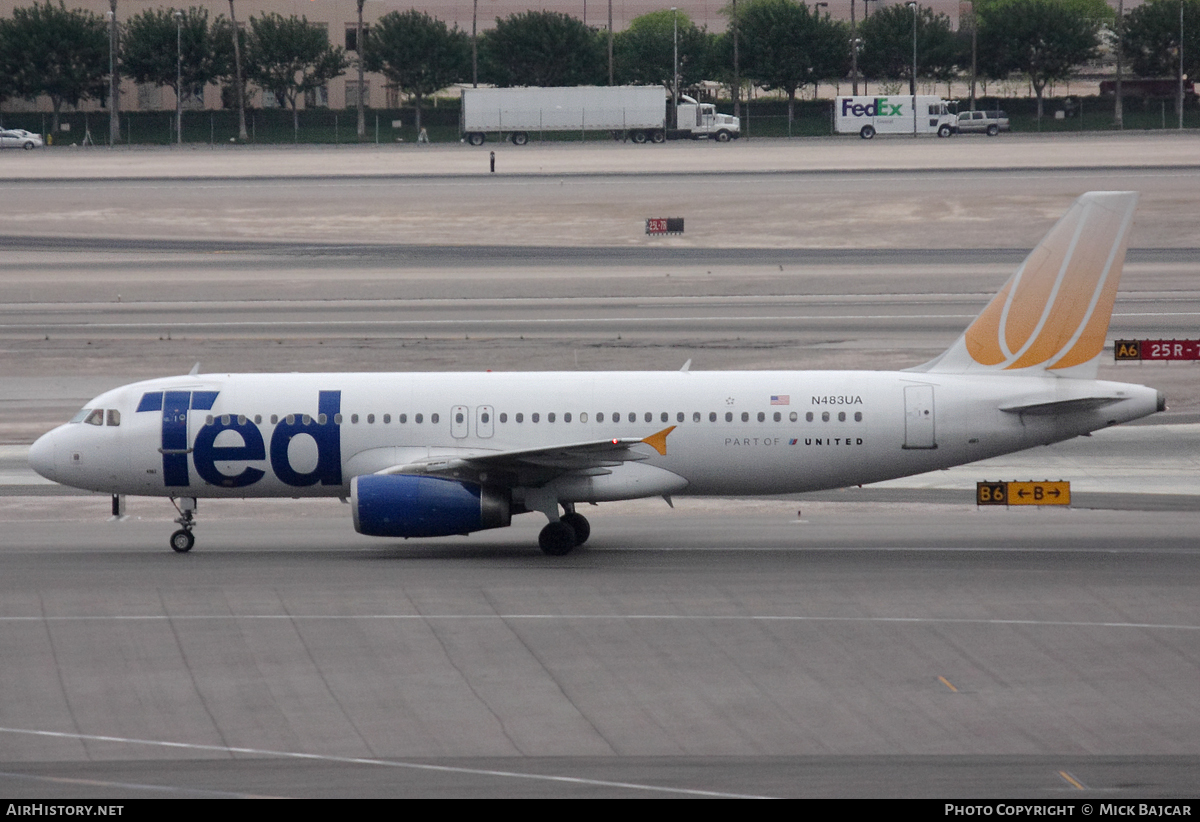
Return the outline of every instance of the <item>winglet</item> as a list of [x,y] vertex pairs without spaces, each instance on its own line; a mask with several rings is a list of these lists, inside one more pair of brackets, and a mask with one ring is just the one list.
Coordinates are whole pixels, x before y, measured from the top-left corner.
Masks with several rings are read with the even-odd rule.
[[200,362],[196,362],[195,364],[189,372],[188,376],[198,376],[200,369]]
[[671,426],[641,440],[642,442],[651,446],[662,456],[666,456],[666,438],[677,426]]

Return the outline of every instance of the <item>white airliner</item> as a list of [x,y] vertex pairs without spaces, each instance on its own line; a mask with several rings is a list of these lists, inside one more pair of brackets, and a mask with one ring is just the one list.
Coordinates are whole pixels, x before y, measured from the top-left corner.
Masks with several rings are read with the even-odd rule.
[[62,484],[112,494],[170,497],[180,514],[169,544],[179,553],[191,550],[198,498],[335,496],[348,499],[357,532],[384,537],[434,537],[508,526],[514,513],[541,512],[549,521],[538,537],[542,551],[561,556],[587,540],[591,528],[575,505],[657,496],[781,494],[842,487],[922,473],[1070,438],[1164,410],[1164,395],[1148,387],[1096,380],[1137,198],[1133,192],[1091,192],[1080,197],[952,347],[929,363],[899,372],[839,371],[679,372],[197,374],[155,379],[112,390],[93,399],[74,419],[39,438],[30,449],[29,463],[40,475]]

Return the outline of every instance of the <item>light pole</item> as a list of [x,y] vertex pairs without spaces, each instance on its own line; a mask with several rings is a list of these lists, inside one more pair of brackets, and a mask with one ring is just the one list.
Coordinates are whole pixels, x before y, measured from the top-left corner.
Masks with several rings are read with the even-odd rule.
[[478,87],[477,54],[477,22],[478,0],[474,0],[473,5],[472,30],[472,67],[473,87]]
[[109,139],[110,148],[118,142],[120,134],[119,113],[119,80],[115,68],[115,56],[117,49],[117,39],[116,6],[117,0],[111,0],[111,8],[107,15],[110,26],[109,38],[110,76],[109,101],[109,128],[110,132]]
[[363,9],[365,0],[357,0],[357,19],[355,41],[357,56],[357,73],[356,112],[357,116],[356,129],[357,138],[360,142],[364,140],[366,135],[365,130],[364,91],[364,68],[365,50],[363,16]]
[[677,7],[670,7],[673,14],[673,76],[672,80],[673,110],[672,118],[675,128],[678,128],[678,86],[679,80],[678,57],[678,37],[677,14]]
[[734,108],[734,116],[740,118],[741,114],[740,99],[739,47],[739,29],[737,7],[737,0],[732,0],[732,11],[731,20],[733,27],[733,88],[732,92]]
[[850,39],[852,50],[851,54],[852,62],[851,68],[852,80],[852,92],[854,96],[858,96],[858,74],[857,55],[860,43],[856,33],[856,13],[855,0],[850,0],[850,17],[851,15]]
[[610,86],[614,85],[614,63],[613,48],[614,40],[612,6],[612,0],[608,0],[608,43],[607,41],[609,75],[608,80]]
[[912,97],[913,121],[913,136],[917,137],[917,120],[916,97],[917,53],[917,16],[918,4],[914,1],[906,3],[913,11],[912,27],[913,39],[913,54],[912,73],[910,89]]
[[1114,108],[1114,124],[1117,129],[1123,129],[1123,91],[1122,87],[1123,73],[1123,31],[1124,23],[1123,0],[1118,0],[1116,27],[1116,62]]
[[1177,104],[1178,118],[1178,129],[1183,130],[1184,84],[1184,7],[1183,0],[1180,0],[1179,11],[1180,34],[1179,47],[1179,67],[1178,90]]
[[248,140],[248,135],[245,122],[244,89],[240,48],[240,32],[236,18],[234,6],[234,0],[229,0],[231,26],[235,63],[236,84],[235,88],[238,104],[238,112],[239,134],[238,139],[244,142]]
[[176,121],[177,143],[181,145],[182,141],[181,125],[182,123],[182,101],[183,93],[181,64],[182,66],[181,36],[182,28],[183,14],[180,10],[175,10],[174,14],[177,24],[177,94]]

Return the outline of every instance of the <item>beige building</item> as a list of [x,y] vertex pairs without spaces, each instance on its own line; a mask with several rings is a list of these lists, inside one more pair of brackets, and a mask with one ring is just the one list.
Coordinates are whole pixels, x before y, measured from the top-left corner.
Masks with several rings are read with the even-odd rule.
[[[475,25],[480,32],[494,26],[496,19],[532,9],[546,9],[571,14],[597,29],[608,28],[609,0],[549,0],[537,5],[524,0],[430,0],[411,2],[400,0],[365,0],[362,17],[366,26],[390,11],[421,10],[469,33]],[[355,105],[357,85],[354,33],[357,25],[357,0],[233,0],[237,19],[243,27],[249,18],[266,12],[302,16],[328,30],[331,43],[346,48],[353,62],[347,72],[310,96],[301,104],[310,107],[348,108]],[[727,19],[721,12],[730,0],[611,0],[613,31],[621,31],[637,16],[675,6],[708,31],[724,31]],[[124,80],[121,86],[120,110],[171,110],[176,103],[172,89],[140,85]],[[365,99],[371,108],[397,108],[402,102],[394,90],[388,88],[382,75],[367,73],[364,78]],[[859,21],[868,5],[871,10],[905,0],[830,0],[825,10],[836,18],[849,19],[852,2]],[[172,3],[155,0],[116,0],[116,19],[120,22],[146,9],[172,7]],[[222,89],[212,84],[197,95],[185,95],[184,106],[189,109],[220,109]],[[230,13],[230,0],[179,0],[178,7],[203,6],[212,18]],[[954,26],[958,26],[961,0],[925,0],[921,3],[949,16]],[[113,0],[69,0],[66,7],[86,9],[106,18]],[[4,103],[4,111],[50,110],[48,100],[30,102],[17,100]],[[276,105],[274,98],[250,86],[253,105],[270,109]],[[0,0],[0,17],[10,17],[14,7],[30,5],[30,0]],[[91,100],[80,108],[97,111],[102,106]],[[1140,0],[1125,0],[1126,9],[1139,4]]]

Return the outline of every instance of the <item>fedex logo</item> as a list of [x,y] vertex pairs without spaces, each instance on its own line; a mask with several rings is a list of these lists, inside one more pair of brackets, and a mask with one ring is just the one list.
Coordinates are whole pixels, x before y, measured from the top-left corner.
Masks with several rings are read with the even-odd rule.
[[[211,411],[219,391],[164,391],[144,394],[137,412],[159,411],[162,416],[160,445],[164,482],[167,487],[187,487],[190,483],[188,454],[196,472],[205,482],[225,487],[243,487],[259,482],[266,474],[265,470],[247,465],[235,472],[228,464],[269,460],[270,469],[281,482],[294,487],[304,487],[317,484],[338,486],[342,485],[340,438],[340,391],[318,391],[318,414],[289,414],[274,426],[268,446],[258,425],[246,418],[228,414],[213,418],[213,423],[200,426],[189,449],[188,444],[188,411]],[[318,463],[311,471],[299,472],[290,464],[289,447],[293,439],[302,436],[310,437],[316,445]],[[226,430],[236,436],[220,437]]]
[[842,102],[841,114],[843,117],[852,115],[857,116],[880,117],[901,116],[903,101],[894,104],[889,102],[887,98],[876,98],[868,104],[854,103],[851,98],[844,98]]

